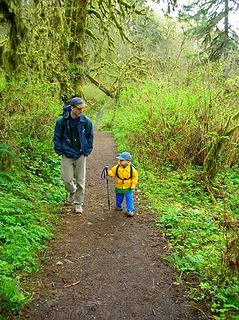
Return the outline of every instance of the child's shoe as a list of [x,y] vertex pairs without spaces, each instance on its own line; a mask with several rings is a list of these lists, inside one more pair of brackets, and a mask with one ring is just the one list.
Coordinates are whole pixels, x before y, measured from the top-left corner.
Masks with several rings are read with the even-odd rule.
[[127,213],[128,218],[129,217],[133,217],[134,215],[134,211],[130,211],[128,212]]
[[122,211],[124,209],[121,207],[116,207],[115,210],[118,211]]

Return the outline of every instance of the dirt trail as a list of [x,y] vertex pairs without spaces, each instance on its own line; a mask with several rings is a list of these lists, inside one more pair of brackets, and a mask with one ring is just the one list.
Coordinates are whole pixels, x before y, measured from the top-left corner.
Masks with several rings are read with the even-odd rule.
[[[136,198],[136,206],[137,214],[132,218],[126,217],[122,212],[118,212],[113,209],[109,212],[107,204],[106,181],[100,179],[101,171],[105,165],[112,166],[115,162],[116,150],[111,133],[95,132],[95,149],[88,159],[87,188],[83,215],[77,215],[72,211],[66,211],[65,207],[62,212],[62,229],[51,242],[41,271],[30,279],[35,292],[34,299],[21,313],[21,319],[44,320],[88,320],[92,319],[101,320],[121,320],[125,319],[150,320],[194,320],[203,319],[200,312],[190,304],[185,297],[183,289],[175,284],[175,272],[162,260],[161,256],[165,251],[166,242],[160,235],[154,224],[154,214],[140,208],[140,200]],[[112,208],[114,203],[113,181],[110,181]]]

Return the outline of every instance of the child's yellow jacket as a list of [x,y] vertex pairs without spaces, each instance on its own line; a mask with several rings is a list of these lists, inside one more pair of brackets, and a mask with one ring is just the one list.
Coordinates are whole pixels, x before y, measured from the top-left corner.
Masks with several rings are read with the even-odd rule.
[[[108,175],[112,177],[115,177],[115,184],[116,192],[120,191],[125,192],[129,191],[130,193],[132,185],[134,188],[137,184],[138,180],[138,173],[136,169],[129,163],[125,168],[121,165],[119,160],[117,165],[116,165],[108,171]],[[132,171],[132,178],[130,178],[131,174],[131,169]]]

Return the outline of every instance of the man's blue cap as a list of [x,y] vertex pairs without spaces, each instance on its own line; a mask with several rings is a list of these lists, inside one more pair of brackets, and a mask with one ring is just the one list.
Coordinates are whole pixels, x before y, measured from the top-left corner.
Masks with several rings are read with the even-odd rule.
[[80,105],[86,106],[85,101],[82,99],[78,97],[75,97],[71,99],[70,105],[73,106],[82,106]]
[[132,157],[130,153],[128,152],[124,152],[122,153],[117,157],[115,158],[121,160],[123,160],[121,161],[126,160],[131,161],[132,159]]

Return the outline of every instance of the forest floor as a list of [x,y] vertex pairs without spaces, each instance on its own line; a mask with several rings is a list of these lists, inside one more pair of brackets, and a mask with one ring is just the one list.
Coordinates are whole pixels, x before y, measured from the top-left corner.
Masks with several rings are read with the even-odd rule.
[[101,179],[101,172],[105,165],[112,166],[116,161],[116,148],[111,133],[96,132],[93,153],[87,159],[87,184],[84,211],[82,215],[75,214],[74,210],[64,207],[61,214],[60,230],[49,244],[40,272],[31,276],[27,281],[34,293],[33,300],[28,304],[24,308],[15,319],[50,320],[121,320],[125,319],[148,320],[190,320],[209,319],[201,309],[196,306],[186,298],[185,289],[175,282],[177,274],[161,256],[167,253],[167,242],[155,225],[155,216],[144,204],[143,194],[135,194],[136,213],[134,217],[128,217],[122,212],[114,211],[114,193],[113,180],[110,180],[110,195],[112,206],[110,211],[108,207],[106,181]]

